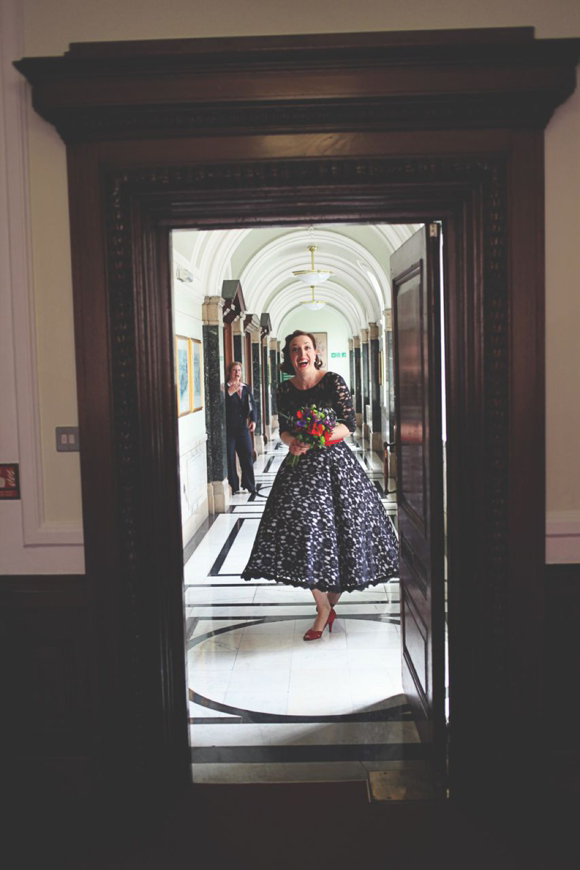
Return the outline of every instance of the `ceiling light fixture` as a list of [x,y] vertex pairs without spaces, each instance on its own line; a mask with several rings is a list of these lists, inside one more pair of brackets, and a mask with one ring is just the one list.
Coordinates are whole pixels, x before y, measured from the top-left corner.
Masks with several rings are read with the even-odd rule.
[[315,287],[314,285],[311,285],[312,295],[312,300],[302,301],[301,304],[311,310],[319,310],[324,307],[325,307],[326,303],[324,301],[316,300],[314,295]]
[[316,286],[326,281],[332,273],[330,270],[315,269],[314,252],[318,250],[317,246],[313,245],[307,248],[311,253],[311,269],[294,271],[293,274],[301,281],[305,284],[310,286],[312,291],[312,299],[300,303],[311,310],[318,310],[325,307],[326,303],[315,299],[314,292]]
[[314,257],[314,252],[318,250],[317,246],[313,245],[308,247],[308,249],[311,253],[311,269],[294,271],[293,274],[305,284],[310,286],[322,283],[328,279],[332,273],[330,270],[319,270],[315,268]]

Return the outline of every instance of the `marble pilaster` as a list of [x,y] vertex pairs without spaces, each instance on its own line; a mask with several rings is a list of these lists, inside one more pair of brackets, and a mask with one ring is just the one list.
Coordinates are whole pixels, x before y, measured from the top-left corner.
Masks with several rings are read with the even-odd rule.
[[253,393],[256,409],[256,426],[254,434],[254,445],[257,454],[264,453],[264,443],[262,423],[262,379],[261,340],[259,332],[252,332],[252,360],[253,382]]
[[361,358],[360,337],[355,336],[353,340],[354,346],[354,363],[355,375],[354,379],[355,397],[355,408],[357,423],[359,427],[362,425],[362,388],[361,365]]
[[278,344],[277,339],[270,337],[269,342],[269,349],[270,371],[271,380],[270,387],[271,411],[271,423],[272,429],[276,429],[278,425],[277,408],[277,403],[276,394],[279,381],[277,363],[277,354]]
[[224,303],[222,297],[206,297],[202,307],[203,327],[205,410],[207,440],[206,444],[208,493],[208,507],[211,513],[226,511],[229,500],[229,489],[227,485],[225,398],[223,325],[222,311]]
[[262,392],[263,398],[263,411],[264,415],[263,426],[263,433],[265,437],[265,444],[271,439],[271,412],[270,371],[269,344],[268,335],[262,337],[262,351],[261,355],[262,363],[263,388]]
[[353,339],[348,339],[349,353],[349,379],[350,377],[349,387],[352,394],[354,395],[355,389],[354,366],[354,346]]
[[382,421],[381,413],[380,375],[379,368],[380,358],[379,353],[380,349],[379,330],[379,325],[372,322],[369,326],[370,368],[371,417],[370,421],[372,433],[371,442],[372,449],[377,452],[382,452],[383,448],[383,440],[381,428]]
[[361,329],[361,351],[362,373],[362,417],[364,425],[363,430],[364,437],[368,440],[370,427],[369,412],[370,393],[369,384],[369,329]]

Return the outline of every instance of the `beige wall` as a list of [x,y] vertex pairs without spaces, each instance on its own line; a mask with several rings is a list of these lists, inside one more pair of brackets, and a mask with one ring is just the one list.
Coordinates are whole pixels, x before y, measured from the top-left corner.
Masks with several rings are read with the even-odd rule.
[[[268,0],[245,2],[226,0],[101,0],[84,4],[76,0],[23,0],[25,55],[57,55],[66,51],[70,42],[79,41],[315,32],[515,26],[535,26],[537,37],[580,37],[580,5],[576,0],[511,2],[491,0],[476,7],[461,0],[416,0],[412,5],[388,0],[335,0],[332,4],[299,0],[290,3]],[[74,521],[80,517],[80,481],[76,459],[54,453],[54,427],[76,421],[70,263],[64,147],[52,129],[31,112],[28,127],[31,189],[30,197],[39,378],[46,516],[49,520]],[[557,112],[548,129],[546,138],[547,204],[547,376],[548,405],[548,514],[561,520],[580,521],[580,458],[576,449],[580,424],[580,367],[578,363],[580,241],[580,97],[576,96]]]
[[580,35],[580,13],[577,0],[554,0],[550,3],[540,0],[491,0],[478,4],[457,0],[416,0],[406,4],[396,0],[335,0],[331,3],[326,0],[242,0],[162,0],[101,0],[83,3],[78,0],[24,0],[26,54],[59,54],[66,51],[70,42],[82,41],[247,35],[459,28],[535,26],[539,37],[559,37]]
[[580,87],[567,102],[557,110],[547,130],[545,146],[546,184],[546,355],[547,361],[546,384],[547,416],[547,513],[580,511],[580,454],[578,450],[580,427],[580,127]]
[[71,268],[65,150],[62,141],[54,129],[29,109],[29,137],[34,305],[36,323],[39,401],[44,483],[45,517],[56,522],[79,518],[81,514],[79,454],[57,453],[55,449],[55,427],[78,424],[76,393]]

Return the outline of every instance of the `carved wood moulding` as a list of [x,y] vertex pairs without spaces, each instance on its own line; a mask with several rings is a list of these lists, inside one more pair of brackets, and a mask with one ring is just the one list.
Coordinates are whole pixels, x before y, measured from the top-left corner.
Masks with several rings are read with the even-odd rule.
[[65,142],[72,144],[84,141],[102,141],[114,139],[184,137],[196,135],[247,133],[287,133],[299,129],[303,132],[346,132],[359,129],[361,125],[368,131],[471,129],[493,128],[545,127],[554,111],[553,96],[539,93],[521,95],[517,100],[513,95],[505,93],[492,99],[478,96],[436,97],[386,98],[372,101],[294,102],[283,105],[244,104],[212,106],[161,106],[99,107],[92,109],[60,109],[52,112],[50,119]]
[[399,130],[545,126],[554,109],[575,90],[575,65],[580,55],[580,39],[534,40],[532,28],[505,30],[351,34],[288,37],[182,40],[136,43],[91,43],[74,45],[62,58],[26,58],[14,64],[32,83],[35,111],[55,125],[66,142],[139,137],[191,136],[213,132],[266,132],[349,130],[363,126],[370,130]]
[[[507,697],[507,681],[508,507],[509,480],[508,451],[509,353],[507,255],[507,182],[503,159],[307,159],[129,169],[112,173],[106,183],[109,309],[113,370],[113,392],[119,509],[125,594],[129,615],[128,685],[133,697],[129,706],[136,719],[132,731],[136,756],[146,758],[147,709],[147,662],[151,643],[147,626],[152,625],[147,589],[148,546],[155,546],[140,531],[147,470],[141,467],[138,446],[141,439],[160,435],[140,431],[138,384],[147,373],[138,370],[139,359],[148,357],[148,349],[139,346],[133,267],[133,218],[136,201],[145,209],[153,207],[158,218],[171,214],[175,198],[184,212],[203,214],[216,192],[219,209],[235,208],[234,195],[241,190],[245,206],[255,190],[272,191],[273,199],[297,197],[301,203],[322,194],[345,202],[351,195],[356,199],[359,218],[364,219],[364,191],[369,192],[372,211],[376,215],[376,197],[382,200],[385,220],[389,217],[389,191],[452,184],[457,191],[476,191],[481,203],[482,230],[485,259],[482,314],[487,338],[483,347],[483,367],[473,366],[482,373],[483,383],[479,385],[483,399],[482,438],[485,487],[481,510],[486,519],[483,529],[478,530],[486,583],[486,629],[490,634],[481,666],[498,699]],[[156,390],[160,385],[149,383],[147,389]],[[268,203],[260,205],[266,218]]]

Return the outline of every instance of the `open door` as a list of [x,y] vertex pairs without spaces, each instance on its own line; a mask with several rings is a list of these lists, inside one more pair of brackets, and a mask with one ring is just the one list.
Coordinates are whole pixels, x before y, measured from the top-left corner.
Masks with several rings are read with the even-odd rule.
[[440,260],[440,224],[432,223],[426,225],[391,256],[397,438],[398,521],[400,540],[400,584],[403,686],[414,714],[421,737],[436,771],[443,773],[445,758],[444,651],[444,529],[441,372]]

